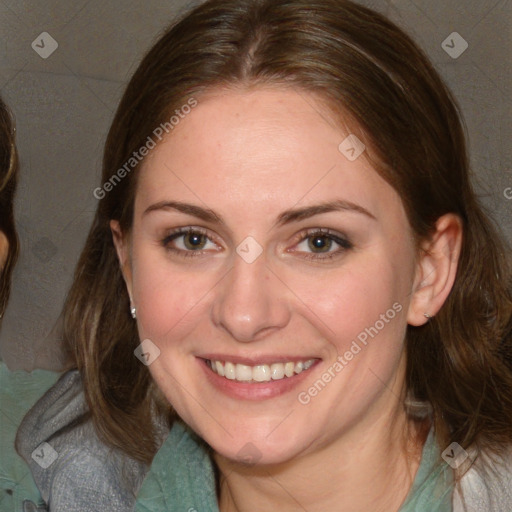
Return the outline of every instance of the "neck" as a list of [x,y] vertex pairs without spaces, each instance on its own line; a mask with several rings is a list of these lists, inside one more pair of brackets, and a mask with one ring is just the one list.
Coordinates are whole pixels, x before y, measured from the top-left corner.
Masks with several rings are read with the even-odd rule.
[[421,458],[422,448],[428,433],[428,424],[418,424],[407,420],[405,413],[397,410],[388,416],[359,423],[332,443],[310,453],[304,453],[282,464],[249,466],[234,463],[216,454],[215,459],[221,474],[219,507],[221,512],[254,512],[265,510],[324,512],[329,509],[344,512],[359,512],[363,511],[382,512],[397,511],[406,498],[414,480]]

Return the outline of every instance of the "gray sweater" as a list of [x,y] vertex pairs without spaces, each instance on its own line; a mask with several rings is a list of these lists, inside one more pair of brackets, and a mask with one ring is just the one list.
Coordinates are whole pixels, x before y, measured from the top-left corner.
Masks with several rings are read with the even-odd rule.
[[[16,449],[28,464],[44,501],[48,504],[51,512],[125,512],[134,508],[136,494],[141,485],[147,471],[148,467],[130,458],[123,453],[109,448],[99,440],[90,419],[84,423],[77,425],[78,420],[87,414],[88,410],[83,392],[81,379],[78,371],[74,370],[64,374],[59,380],[37,403],[24,418],[18,430],[16,440]],[[162,425],[161,436],[162,443],[167,433]]]

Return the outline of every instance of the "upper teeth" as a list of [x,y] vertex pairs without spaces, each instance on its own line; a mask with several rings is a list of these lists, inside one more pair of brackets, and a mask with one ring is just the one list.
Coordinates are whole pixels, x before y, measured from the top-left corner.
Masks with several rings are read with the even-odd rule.
[[298,374],[312,366],[316,359],[311,359],[306,361],[279,363],[274,363],[270,365],[266,364],[251,366],[240,364],[235,364],[228,361],[224,362],[216,360],[208,360],[207,362],[210,368],[216,373],[221,376],[231,380],[244,381],[252,381],[261,382],[273,380],[278,380]]

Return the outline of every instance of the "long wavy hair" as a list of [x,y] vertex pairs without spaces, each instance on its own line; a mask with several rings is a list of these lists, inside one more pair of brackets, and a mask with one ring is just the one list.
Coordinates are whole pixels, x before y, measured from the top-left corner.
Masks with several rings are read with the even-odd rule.
[[0,271],[0,317],[2,317],[6,308],[11,288],[11,276],[18,257],[19,249],[19,242],[14,221],[14,200],[18,177],[18,156],[15,141],[15,128],[11,113],[0,97],[0,229],[5,235],[9,243],[9,249],[6,263]]
[[102,183],[107,183],[80,259],[64,309],[64,340],[81,374],[92,419],[103,441],[148,464],[158,448],[152,417],[156,409],[172,423],[172,411],[155,386],[149,372],[132,353],[140,342],[113,242],[109,222],[117,219],[124,233],[130,233],[139,165],[120,171],[161,123],[167,122],[177,108],[216,88],[264,86],[288,87],[319,96],[342,127],[346,119],[354,121],[351,130],[366,144],[366,154],[377,172],[400,194],[417,242],[429,239],[438,218],[449,212],[463,219],[462,251],[453,289],[438,315],[422,327],[409,326],[406,336],[407,367],[406,389],[415,399],[430,402],[437,439],[443,448],[454,441],[465,447],[485,448],[496,454],[512,442],[512,294],[510,250],[482,207],[471,184],[464,126],[455,100],[425,55],[405,33],[383,16],[347,0],[209,0],[196,7],[169,28],[144,57],[126,89],[113,120],[104,151]]

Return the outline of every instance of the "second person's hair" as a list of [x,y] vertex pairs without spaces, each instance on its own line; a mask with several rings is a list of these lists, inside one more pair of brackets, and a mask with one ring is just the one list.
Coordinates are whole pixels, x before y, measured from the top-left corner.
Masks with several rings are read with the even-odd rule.
[[13,119],[5,103],[0,97],[0,229],[5,235],[9,243],[9,250],[6,262],[0,272],[0,317],[4,313],[11,290],[11,275],[18,257],[19,243],[14,221],[14,200],[18,177],[18,156],[15,141],[15,131]]

